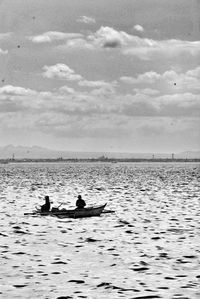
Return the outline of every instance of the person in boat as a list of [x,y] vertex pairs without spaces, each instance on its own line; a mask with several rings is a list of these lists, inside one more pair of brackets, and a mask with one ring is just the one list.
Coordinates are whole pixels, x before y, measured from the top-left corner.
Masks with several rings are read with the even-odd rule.
[[51,207],[50,202],[49,196],[45,196],[44,201],[45,199],[45,204],[41,206],[41,212],[46,212],[50,210],[50,205]]
[[86,205],[85,201],[83,200],[81,195],[78,195],[78,200],[77,198],[76,205],[77,209],[83,209]]

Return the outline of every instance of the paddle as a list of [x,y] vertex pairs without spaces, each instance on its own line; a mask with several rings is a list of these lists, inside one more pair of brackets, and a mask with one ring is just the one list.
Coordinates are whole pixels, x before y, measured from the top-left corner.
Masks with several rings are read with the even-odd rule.
[[64,204],[62,203],[56,208],[58,208]]
[[108,213],[115,213],[115,211],[113,210],[103,210],[102,213],[105,213],[103,214]]
[[35,215],[39,213],[36,212],[32,212],[28,213],[24,213],[24,215]]

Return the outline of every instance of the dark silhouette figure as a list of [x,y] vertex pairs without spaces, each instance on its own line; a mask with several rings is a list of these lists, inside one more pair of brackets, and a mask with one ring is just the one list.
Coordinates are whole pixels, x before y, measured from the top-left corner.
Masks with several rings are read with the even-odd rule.
[[85,201],[82,199],[81,195],[78,195],[78,200],[77,198],[76,205],[77,209],[83,209],[86,205]]
[[50,210],[50,203],[49,196],[45,196],[44,201],[45,199],[45,204],[41,206],[41,210],[42,212],[46,212]]

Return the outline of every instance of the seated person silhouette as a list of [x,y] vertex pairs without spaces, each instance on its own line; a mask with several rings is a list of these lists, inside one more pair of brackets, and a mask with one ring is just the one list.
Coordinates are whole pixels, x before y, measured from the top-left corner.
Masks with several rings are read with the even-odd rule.
[[83,209],[86,205],[85,201],[83,200],[81,195],[78,195],[78,200],[77,198],[76,205],[77,209]]
[[45,199],[45,204],[41,206],[41,212],[48,212],[50,209],[50,203],[49,196],[45,196],[44,201]]

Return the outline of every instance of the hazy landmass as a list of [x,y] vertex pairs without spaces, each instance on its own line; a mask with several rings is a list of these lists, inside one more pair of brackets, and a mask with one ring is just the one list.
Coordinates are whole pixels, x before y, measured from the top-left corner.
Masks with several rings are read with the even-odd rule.
[[120,152],[92,152],[70,151],[58,151],[36,146],[30,147],[7,145],[9,146],[0,147],[0,159],[60,159],[58,158],[67,159],[96,159],[102,157],[112,159],[158,159],[162,158],[164,159],[168,159],[172,158],[172,154],[174,155],[173,157],[177,159],[196,159],[200,158],[200,151],[186,151],[178,153],[137,153],[131,152],[133,153],[127,152],[128,153]]

